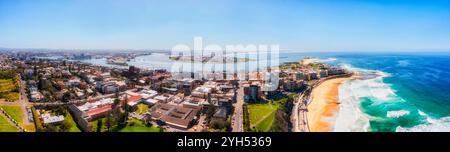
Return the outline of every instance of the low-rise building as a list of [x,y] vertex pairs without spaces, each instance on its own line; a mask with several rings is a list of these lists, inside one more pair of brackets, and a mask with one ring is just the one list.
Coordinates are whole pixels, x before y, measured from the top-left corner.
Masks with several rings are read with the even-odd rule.
[[139,95],[135,95],[137,96],[131,96],[127,98],[127,104],[132,107],[133,107],[142,102],[143,97]]
[[331,75],[335,75],[344,74],[345,73],[344,69],[338,68],[333,68],[335,67],[328,69],[328,74]]
[[191,127],[197,120],[198,114],[199,114],[199,110],[192,108],[188,108],[181,106],[161,103],[154,106],[149,110],[151,119],[163,122],[172,127],[182,129],[187,129]]
[[107,99],[103,99],[93,102],[87,102],[84,104],[76,107],[76,109],[71,109],[71,111],[78,111],[76,110],[77,108],[79,112],[74,112],[78,115],[77,117],[85,119],[88,121],[105,116],[106,114],[112,110],[112,104],[113,104],[115,99],[111,98],[105,98]]
[[30,94],[30,101],[35,102],[42,100],[44,97],[40,92],[36,91],[32,91]]
[[319,77],[317,73],[318,72],[313,71],[312,70],[309,74],[311,80],[315,80],[320,78]]
[[328,77],[328,70],[320,70],[319,73],[320,78]]
[[62,123],[60,122],[64,121],[64,117],[63,115],[53,116],[52,116],[48,113],[44,114],[42,114],[41,117],[43,121],[41,121],[45,124],[49,124]]

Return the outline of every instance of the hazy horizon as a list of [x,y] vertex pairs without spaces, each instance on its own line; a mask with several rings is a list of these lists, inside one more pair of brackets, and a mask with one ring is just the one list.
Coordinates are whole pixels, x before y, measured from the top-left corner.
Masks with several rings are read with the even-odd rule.
[[[391,54],[400,53],[428,53],[426,54],[433,53],[446,53],[444,54],[450,53],[450,49],[448,50],[433,50],[429,49],[427,50],[302,50],[304,51],[296,50],[278,50],[282,53],[361,53],[365,54],[376,53],[393,53]],[[86,51],[109,51],[112,53],[116,53],[119,51],[158,51],[163,52],[165,51],[170,53],[171,49],[150,49],[152,48],[144,49],[125,49],[127,48],[121,49],[105,49],[101,48],[97,49],[74,49],[42,48],[14,48],[0,47],[0,51],[8,50],[23,51],[41,50],[56,51],[81,51],[79,52]]]

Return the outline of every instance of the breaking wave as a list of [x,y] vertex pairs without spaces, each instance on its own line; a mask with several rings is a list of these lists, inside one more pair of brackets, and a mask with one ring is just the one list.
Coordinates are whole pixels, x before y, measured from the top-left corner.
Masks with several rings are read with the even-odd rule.
[[397,132],[449,132],[450,130],[450,117],[443,117],[438,119],[432,118],[423,112],[422,111],[418,111],[421,116],[425,116],[427,121],[425,124],[421,124],[410,128],[398,127],[396,129]]
[[[362,131],[393,131],[405,129],[405,128],[398,129],[398,127],[403,126],[403,127],[412,125],[404,122],[411,122],[408,120],[420,120],[420,116],[416,118],[417,112],[417,108],[409,104],[402,98],[396,94],[396,90],[393,89],[391,84],[385,83],[383,79],[391,76],[390,74],[382,71],[357,68],[347,64],[342,64],[339,66],[350,71],[357,72],[364,77],[346,81],[340,86],[339,91],[340,110],[337,116],[334,128],[334,131],[342,132],[355,131],[359,132]],[[411,111],[415,111],[415,115],[410,115]],[[417,125],[411,124],[415,127]],[[372,75],[369,77],[366,75]]]
[[339,132],[364,132],[368,131],[369,127],[369,116],[365,114],[360,110],[359,105],[359,98],[354,94],[353,93],[352,83],[349,81],[355,81],[353,80],[349,80],[340,86],[339,91],[340,110],[337,114],[334,129],[334,131]]
[[337,58],[329,58],[325,59],[317,59],[317,62],[330,62],[337,61]]

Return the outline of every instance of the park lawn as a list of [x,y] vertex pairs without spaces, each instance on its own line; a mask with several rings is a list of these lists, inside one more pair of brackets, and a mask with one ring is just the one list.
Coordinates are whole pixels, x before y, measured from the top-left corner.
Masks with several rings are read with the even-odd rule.
[[7,118],[1,115],[0,116],[0,132],[18,132],[19,130],[8,121]]
[[155,127],[151,126],[153,127],[139,126],[128,126],[122,129],[118,131],[121,132],[158,132],[161,130],[157,127]]
[[15,87],[15,85],[11,79],[0,79],[0,93],[4,92],[8,92],[14,89]]
[[136,106],[138,107],[136,113],[142,114],[147,112],[149,108],[149,106],[145,104],[143,104],[141,103]]
[[[274,125],[276,115],[276,111],[279,109],[282,104],[286,102],[287,98],[285,97],[277,100],[272,100],[272,101],[268,103],[256,104],[250,104],[248,105],[248,109],[250,121],[250,127],[255,129],[253,130],[257,131],[262,132],[267,132],[271,130],[273,123]],[[289,94],[289,96],[294,97],[297,95],[295,94]]]
[[92,127],[91,133],[92,132],[96,132],[96,131],[98,127],[97,123],[98,121],[99,120],[95,120],[88,123],[90,123]]
[[23,115],[22,110],[20,106],[1,105],[0,107],[4,109],[3,110],[7,113],[16,121],[21,125],[23,124],[23,120],[24,114]]
[[[127,126],[119,130],[119,132],[159,132],[160,130],[159,128],[154,126],[148,127],[139,120],[133,119],[132,119],[128,121]],[[132,123],[134,123],[134,125],[132,126],[129,125]]]
[[8,83],[12,81],[11,79],[0,79],[0,84]]
[[15,101],[19,100],[20,96],[21,95],[17,92],[9,92],[7,93],[1,93],[0,98],[11,101]]
[[[102,120],[102,127],[101,125],[102,129],[101,127],[100,132],[108,132],[108,127],[107,129],[106,122],[107,118],[106,117],[102,117],[104,118],[101,118],[94,120],[90,122],[92,127],[91,132],[97,132],[98,125],[98,121]],[[110,131],[114,131],[113,132],[117,129],[118,126],[116,125],[114,125],[110,127]]]
[[0,98],[3,99],[11,101],[14,101],[19,100],[20,94],[17,92],[13,92],[17,87],[18,89],[18,85],[14,83],[12,79],[0,79]]
[[0,85],[2,85],[0,89],[0,93],[3,93],[12,91],[15,87],[15,85],[11,83],[1,83]]
[[263,120],[255,126],[256,130],[256,131],[261,132],[266,132],[270,131],[271,127],[272,129],[272,124],[274,123],[276,111],[273,111],[273,112]]
[[65,116],[65,120],[66,118],[70,123],[72,127],[69,129],[69,132],[81,132],[81,131],[78,127],[76,122],[74,120],[71,114],[69,113]]

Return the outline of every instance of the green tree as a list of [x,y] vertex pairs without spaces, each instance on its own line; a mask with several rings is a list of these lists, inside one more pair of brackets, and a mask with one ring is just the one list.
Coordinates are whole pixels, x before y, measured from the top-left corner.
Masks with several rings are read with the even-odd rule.
[[58,128],[55,126],[51,124],[48,124],[43,131],[46,132],[58,132]]
[[109,113],[106,117],[105,125],[107,128],[108,132],[109,132],[112,125],[111,115]]
[[219,120],[214,120],[212,121],[211,121],[209,126],[212,128],[222,130],[224,129],[225,130],[230,127],[230,125],[227,121]]
[[128,110],[128,102],[127,104],[128,100],[128,96],[126,94],[125,97],[123,101],[121,102],[121,106],[125,112],[126,111]]
[[72,124],[70,123],[68,119],[65,119],[62,123],[60,127],[61,131],[63,132],[67,132],[71,129],[69,128],[72,128]]
[[118,105],[119,105],[120,101],[119,98],[117,98],[115,99],[113,105],[114,103],[114,107]]
[[63,102],[69,102],[69,101],[71,98],[71,93],[68,91],[64,93],[62,99]]
[[62,106],[56,106],[58,107],[54,108],[54,112],[58,115],[62,115],[66,116],[67,115],[67,111],[66,107]]
[[206,115],[206,119],[208,120],[212,119],[211,118],[215,113],[217,108],[215,106],[209,105],[207,107],[206,113],[205,111]]
[[100,118],[97,122],[97,128],[96,132],[101,132],[101,130],[103,126],[103,120],[101,119]]
[[120,113],[119,117],[120,115],[119,119],[119,122],[122,124],[126,124],[128,119],[129,113],[126,111],[122,113]]
[[37,82],[38,79],[39,81],[38,77],[38,73],[36,65],[33,67],[33,76]]
[[118,89],[115,93],[115,98],[119,98],[120,94],[119,90]]

